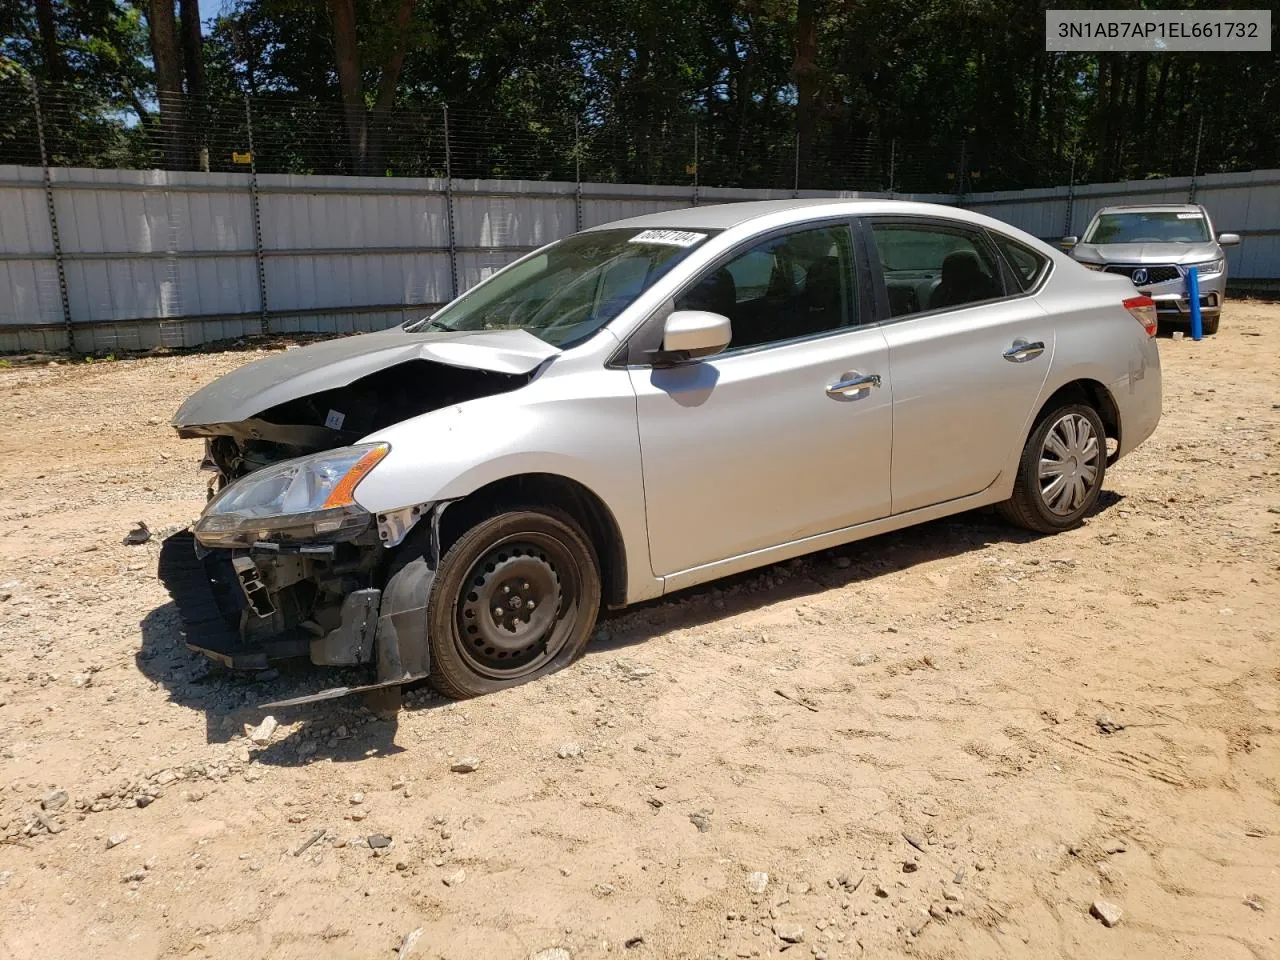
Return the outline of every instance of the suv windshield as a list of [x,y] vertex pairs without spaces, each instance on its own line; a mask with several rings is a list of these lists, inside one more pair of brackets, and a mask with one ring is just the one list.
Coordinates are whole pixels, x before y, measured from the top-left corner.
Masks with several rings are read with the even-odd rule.
[[1084,241],[1091,244],[1156,242],[1204,242],[1210,239],[1205,218],[1198,212],[1153,211],[1149,212],[1115,213],[1101,214],[1094,222]]
[[453,331],[524,330],[555,346],[564,347],[584,340],[616,317],[652,285],[712,235],[713,231],[632,228],[594,231],[573,235],[506,269],[428,318],[405,324],[406,330],[433,329]]

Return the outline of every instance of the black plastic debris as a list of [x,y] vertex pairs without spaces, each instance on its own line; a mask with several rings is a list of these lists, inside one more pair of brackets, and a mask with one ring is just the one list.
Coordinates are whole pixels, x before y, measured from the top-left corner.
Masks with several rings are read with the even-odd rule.
[[132,530],[123,538],[122,543],[126,545],[141,545],[150,541],[152,535],[147,525],[144,521],[138,521],[136,527]]

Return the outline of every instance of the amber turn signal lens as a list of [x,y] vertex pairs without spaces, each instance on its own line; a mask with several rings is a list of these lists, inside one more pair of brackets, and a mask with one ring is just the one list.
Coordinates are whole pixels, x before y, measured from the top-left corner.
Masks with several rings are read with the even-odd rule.
[[354,503],[354,490],[367,473],[391,450],[387,444],[380,444],[363,455],[337,484],[324,502],[322,509],[346,506]]

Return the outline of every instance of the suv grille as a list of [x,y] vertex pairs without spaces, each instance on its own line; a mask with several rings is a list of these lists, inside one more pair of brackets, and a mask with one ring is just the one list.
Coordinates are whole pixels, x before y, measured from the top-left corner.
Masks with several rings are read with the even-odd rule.
[[[1172,265],[1138,266],[1118,266],[1112,265],[1104,268],[1104,272],[1116,273],[1128,276],[1138,286],[1143,286],[1165,282],[1177,279],[1181,276],[1179,269]],[[1140,271],[1146,271],[1146,279],[1140,281],[1133,276]]]

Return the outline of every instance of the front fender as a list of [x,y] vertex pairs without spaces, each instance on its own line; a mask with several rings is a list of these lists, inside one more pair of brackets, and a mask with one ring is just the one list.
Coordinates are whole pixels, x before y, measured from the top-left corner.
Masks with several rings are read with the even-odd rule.
[[423,503],[462,498],[495,481],[528,474],[549,474],[575,481],[594,493],[612,512],[621,533],[627,562],[629,602],[660,594],[662,585],[650,573],[635,396],[625,372],[603,369],[577,372],[571,377],[542,379],[511,393],[477,399],[416,417],[370,435],[365,442],[388,442],[392,451],[357,487],[354,498],[366,511],[384,513]]

